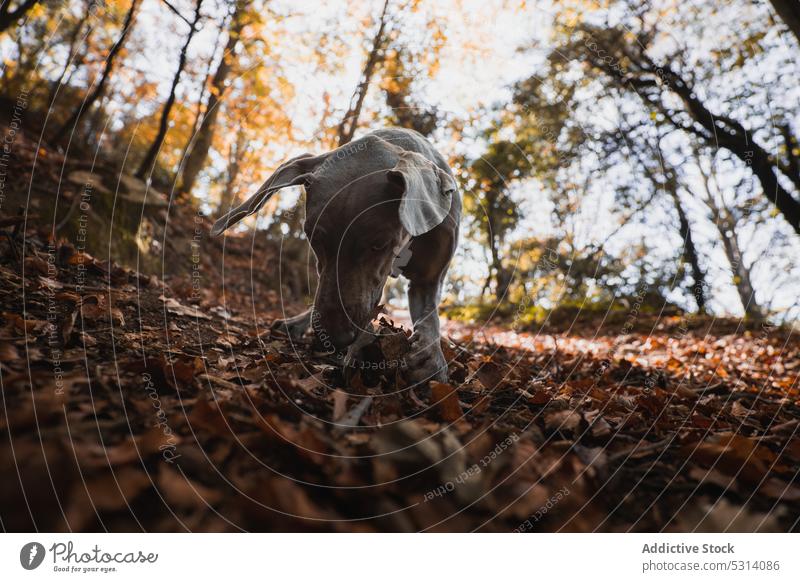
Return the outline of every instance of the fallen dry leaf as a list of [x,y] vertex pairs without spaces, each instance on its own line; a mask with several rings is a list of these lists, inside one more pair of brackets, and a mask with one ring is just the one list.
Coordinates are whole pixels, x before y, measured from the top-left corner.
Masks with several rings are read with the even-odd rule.
[[460,419],[464,415],[458,399],[457,388],[449,384],[431,381],[430,386],[432,398],[432,403],[437,406],[443,420],[447,422],[454,422]]

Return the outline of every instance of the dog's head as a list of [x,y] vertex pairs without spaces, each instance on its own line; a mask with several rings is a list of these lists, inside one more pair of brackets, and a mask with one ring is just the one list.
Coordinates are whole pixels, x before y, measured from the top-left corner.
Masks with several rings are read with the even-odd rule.
[[244,218],[258,211],[275,192],[284,187],[303,184],[306,191],[306,215],[304,229],[316,257],[319,280],[315,301],[312,325],[320,339],[338,349],[348,346],[371,319],[396,256],[409,238],[424,234],[439,225],[449,213],[456,184],[451,176],[420,154],[399,148],[380,138],[368,136],[320,156],[303,155],[282,164],[251,198],[218,220],[212,228],[212,234],[219,234]]

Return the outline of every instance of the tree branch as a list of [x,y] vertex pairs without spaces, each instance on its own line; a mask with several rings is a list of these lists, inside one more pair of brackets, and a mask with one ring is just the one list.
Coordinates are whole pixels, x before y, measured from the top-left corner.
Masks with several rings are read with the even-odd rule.
[[193,29],[195,25],[189,20],[181,14],[179,10],[178,10],[167,0],[161,0],[167,7],[171,11]]

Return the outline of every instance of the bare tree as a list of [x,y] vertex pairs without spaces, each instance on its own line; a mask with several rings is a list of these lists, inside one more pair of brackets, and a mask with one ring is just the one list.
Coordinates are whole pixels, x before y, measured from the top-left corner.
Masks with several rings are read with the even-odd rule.
[[800,2],[797,0],[770,0],[774,9],[797,39],[800,43]]
[[3,32],[12,26],[39,2],[39,0],[25,0],[16,3],[16,9],[11,10],[11,0],[3,0],[0,6],[0,32]]
[[220,104],[224,95],[226,81],[232,69],[235,48],[240,36],[244,23],[244,15],[250,0],[236,0],[234,11],[231,17],[227,43],[224,48],[221,59],[213,76],[203,116],[195,136],[194,135],[183,164],[180,190],[187,192],[191,191],[198,176],[205,165],[213,141]]
[[685,208],[680,196],[680,182],[675,168],[668,163],[660,146],[660,142],[656,142],[655,151],[651,151],[650,161],[656,161],[659,166],[659,172],[652,168],[644,156],[644,152],[637,153],[637,160],[650,181],[657,190],[663,190],[668,195],[677,214],[679,233],[683,241],[682,255],[684,260],[689,264],[693,280],[692,293],[700,313],[705,313],[707,301],[707,289],[706,274],[700,263],[692,226]]
[[[713,113],[687,77],[669,63],[656,61],[646,52],[647,34],[641,33],[634,42],[627,39],[625,29],[607,29],[585,26],[579,30],[579,39],[556,52],[562,60],[566,54],[582,59],[594,69],[601,71],[621,89],[632,89],[645,104],[664,116],[671,125],[696,137],[703,143],[728,150],[748,166],[761,184],[764,196],[774,205],[796,232],[800,235],[800,202],[784,185],[778,177],[785,176],[800,193],[800,161],[792,144],[798,141],[787,125],[780,126],[781,138],[787,142],[786,160],[776,159],[753,138],[753,134],[739,121],[728,116]],[[675,97],[682,103],[682,107],[674,107]],[[630,64],[624,67],[620,66],[621,61]]]
[[389,10],[390,0],[385,0],[383,6],[376,31],[372,39],[371,47],[361,73],[359,82],[354,92],[349,106],[337,129],[337,145],[341,146],[350,142],[355,133],[363,106],[373,75],[383,59],[388,41],[387,26],[389,19]]
[[68,119],[55,133],[53,139],[54,143],[58,143],[70,132],[76,127],[85,114],[103,94],[114,69],[116,58],[123,47],[132,29],[141,0],[133,0],[128,11],[119,37],[110,50],[105,62],[102,74],[92,90]]
[[746,315],[756,320],[763,320],[766,314],[756,299],[751,274],[752,264],[746,263],[739,237],[737,220],[734,214],[721,197],[718,189],[713,167],[710,172],[705,172],[698,157],[696,163],[701,179],[703,190],[700,197],[710,212],[710,216],[720,237],[723,250],[731,269],[733,282],[738,294]]
[[188,47],[198,29],[198,24],[201,18],[201,12],[202,0],[196,0],[193,20],[189,23],[190,29],[180,53],[178,66],[173,79],[169,95],[162,110],[158,132],[135,175],[138,179],[144,179],[151,173],[156,160],[167,133],[170,114],[176,100],[176,91],[186,65]]
[[403,47],[396,47],[393,68],[389,73],[392,77],[392,82],[383,88],[386,103],[391,109],[390,121],[397,126],[412,129],[426,136],[430,136],[435,130],[440,121],[438,110],[434,107],[427,107],[415,100],[412,90],[412,80],[416,77],[413,73],[406,70],[405,56],[409,52]]
[[227,171],[224,184],[216,214],[219,217],[226,213],[236,204],[237,192],[236,184],[241,168],[241,161],[243,153],[247,148],[248,144],[245,131],[241,124],[237,131],[235,140],[229,146]]
[[707,298],[707,292],[706,275],[699,262],[699,254],[694,240],[693,231],[691,225],[677,189],[670,184],[668,188],[668,194],[670,195],[679,218],[679,233],[683,240],[683,256],[686,262],[690,264],[693,281],[692,290],[699,312],[703,314],[706,310]]
[[207,65],[204,74],[202,78],[200,94],[196,103],[194,117],[187,141],[183,149],[181,160],[176,176],[176,181],[181,178],[186,160],[195,142],[195,137],[203,118],[205,105],[209,87],[209,81],[219,48],[219,44],[225,32],[224,28],[220,27],[216,35],[212,51],[208,59]]
[[85,0],[86,10],[83,16],[78,18],[69,36],[68,49],[64,65],[57,79],[52,85],[48,97],[47,102],[51,107],[64,81],[71,66],[77,65],[77,58],[76,49],[85,25],[91,14],[89,9],[95,0]]

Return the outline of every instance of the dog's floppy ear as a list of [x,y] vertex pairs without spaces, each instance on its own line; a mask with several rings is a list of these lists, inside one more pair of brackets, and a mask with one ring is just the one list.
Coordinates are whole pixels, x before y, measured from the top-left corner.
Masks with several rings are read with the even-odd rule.
[[250,198],[217,220],[211,230],[211,234],[216,236],[248,216],[257,212],[270,198],[277,190],[291,186],[305,184],[321,161],[325,159],[326,155],[314,156],[310,154],[303,154],[282,164]]
[[419,153],[408,151],[404,151],[399,154],[399,158],[394,168],[388,171],[388,178],[403,187],[403,195],[400,203],[399,214],[401,222],[406,231],[413,236],[424,234],[443,222],[450,210],[453,195],[457,187],[452,177]]

